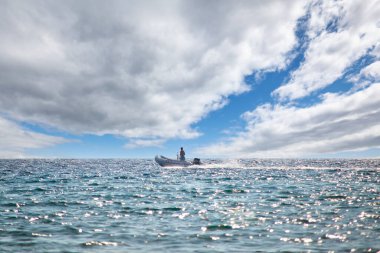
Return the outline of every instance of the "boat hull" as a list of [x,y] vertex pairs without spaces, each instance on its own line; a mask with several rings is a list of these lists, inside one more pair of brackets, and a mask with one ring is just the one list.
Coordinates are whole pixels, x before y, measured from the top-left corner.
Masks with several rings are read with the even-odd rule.
[[160,166],[165,167],[186,167],[194,164],[190,163],[192,162],[176,160],[172,159],[162,156],[155,156],[155,160]]

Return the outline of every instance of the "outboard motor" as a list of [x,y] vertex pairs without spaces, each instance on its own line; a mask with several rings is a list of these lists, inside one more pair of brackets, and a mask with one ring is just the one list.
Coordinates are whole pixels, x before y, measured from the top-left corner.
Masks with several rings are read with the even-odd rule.
[[196,165],[200,165],[201,163],[200,159],[198,158],[194,158],[193,160],[193,164]]

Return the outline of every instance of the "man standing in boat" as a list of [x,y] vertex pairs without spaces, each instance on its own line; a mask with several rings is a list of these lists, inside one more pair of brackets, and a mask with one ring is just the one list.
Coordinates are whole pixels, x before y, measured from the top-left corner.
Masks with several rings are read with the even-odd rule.
[[181,161],[185,161],[185,150],[184,152],[183,147],[181,147],[180,150],[180,159]]

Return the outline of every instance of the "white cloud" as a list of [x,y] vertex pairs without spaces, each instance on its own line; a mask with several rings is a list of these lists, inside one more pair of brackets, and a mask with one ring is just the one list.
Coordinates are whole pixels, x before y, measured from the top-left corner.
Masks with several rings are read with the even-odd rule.
[[34,132],[24,129],[14,122],[8,120],[0,117],[0,158],[23,158],[28,156],[24,152],[29,149],[43,148],[63,143],[69,141],[65,139],[60,137],[51,136]]
[[[246,121],[246,130],[236,132],[235,136],[216,144],[200,149],[200,153],[212,156],[251,157],[283,157],[318,156],[348,151],[366,150],[380,147],[380,85],[379,81],[380,33],[379,27],[380,15],[380,4],[376,1],[369,1],[365,3],[358,1],[315,1],[309,7],[310,15],[306,32],[308,39],[304,62],[292,73],[289,81],[274,91],[273,95],[279,97],[281,103],[265,104],[243,114],[242,118]],[[348,69],[354,66],[356,61],[365,56],[375,58],[374,62],[360,69],[361,66],[355,66],[355,70],[358,74],[351,76],[350,81],[354,83],[353,89],[345,93],[325,93],[320,96],[322,102],[306,107],[299,107],[296,99],[304,97],[331,84],[343,76]]]
[[372,79],[372,80],[376,81],[380,81],[380,61],[377,61],[367,66],[361,70],[359,75],[364,78]]
[[50,2],[34,0],[30,1],[3,1],[1,10],[0,39],[0,110],[14,118],[46,125],[74,133],[115,134],[141,139],[194,138],[200,135],[192,126],[211,111],[216,110],[225,105],[229,95],[242,93],[250,88],[243,83],[243,76],[255,70],[271,70],[286,67],[288,52],[297,44],[294,32],[297,19],[305,13],[304,1],[106,1],[56,1]]
[[305,59],[299,68],[292,73],[290,81],[273,92],[277,96],[281,99],[295,99],[307,96],[313,92],[321,89],[329,85],[342,76],[347,69],[357,60],[364,56],[378,44],[380,40],[380,27],[378,26],[380,19],[380,5],[377,0],[365,1],[367,2],[357,1],[316,1],[310,8],[310,19],[307,34],[310,39],[305,55]]
[[380,83],[376,83],[364,89],[353,93],[340,94],[325,94],[321,103],[305,108],[298,108],[293,106],[269,105],[264,105],[250,112],[246,112],[243,116],[247,123],[245,131],[227,141],[204,148],[199,151],[203,154],[214,155],[249,157],[296,157],[339,152],[366,149],[380,146]]
[[163,143],[166,141],[162,139],[131,139],[124,147],[128,149],[138,148],[149,147],[163,147]]

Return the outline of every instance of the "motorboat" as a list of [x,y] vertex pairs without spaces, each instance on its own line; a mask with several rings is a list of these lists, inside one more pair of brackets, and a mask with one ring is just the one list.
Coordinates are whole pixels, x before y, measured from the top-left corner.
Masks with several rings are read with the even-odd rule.
[[193,165],[200,165],[201,163],[199,158],[194,158],[192,162],[184,160],[173,159],[160,155],[156,155],[155,158],[155,160],[160,166],[165,167],[185,167]]

